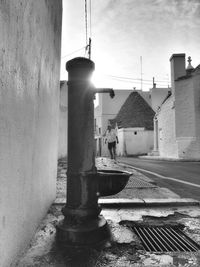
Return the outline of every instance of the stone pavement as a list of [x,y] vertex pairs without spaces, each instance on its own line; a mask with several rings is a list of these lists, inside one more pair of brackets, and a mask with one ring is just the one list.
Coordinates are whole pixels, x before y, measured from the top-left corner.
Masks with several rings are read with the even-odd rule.
[[[15,266],[22,267],[39,266],[43,267],[54,266],[62,267],[66,266],[97,267],[103,266],[138,267],[142,266],[151,267],[160,267],[175,266],[179,267],[200,266],[200,251],[196,252],[146,252],[142,247],[141,242],[131,229],[122,223],[125,222],[134,222],[145,223],[150,225],[157,224],[164,225],[177,223],[183,225],[184,229],[183,231],[195,241],[200,244],[200,209],[197,202],[192,200],[183,200],[176,194],[167,189],[157,187],[154,182],[138,172],[131,170],[133,174],[124,190],[117,195],[99,199],[102,206],[102,214],[107,220],[111,230],[112,236],[111,240],[102,248],[87,248],[80,250],[61,251],[56,247],[55,238],[56,233],[55,226],[59,220],[63,218],[61,211],[66,194],[66,171],[67,167],[66,160],[60,160],[58,167],[57,192],[57,198],[55,202],[51,207],[46,217],[41,224],[28,250],[26,250]],[[124,169],[131,171],[126,165],[116,164],[116,162],[103,158],[98,158],[95,163],[98,169],[105,168]]]

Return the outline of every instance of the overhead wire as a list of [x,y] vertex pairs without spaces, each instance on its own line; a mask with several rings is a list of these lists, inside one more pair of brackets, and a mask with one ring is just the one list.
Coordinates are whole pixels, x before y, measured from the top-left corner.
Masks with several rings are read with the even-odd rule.
[[[133,81],[141,81],[141,79],[139,78],[133,78],[120,76],[110,75],[105,74],[107,75],[104,75],[112,78],[113,78],[125,80],[130,80],[130,82]],[[166,80],[161,80],[163,81],[159,80],[156,80],[156,82],[163,83],[168,83],[168,81]],[[152,82],[152,80],[144,79],[143,79],[143,81],[148,82]]]
[[72,51],[72,52],[61,57],[61,59],[63,59],[72,55],[84,49],[85,51],[85,55],[86,57],[86,53],[91,53],[91,47],[88,46],[91,46],[91,38],[92,32],[91,27],[92,29],[91,23],[92,25],[91,12],[92,12],[91,9],[91,0],[90,0],[89,5],[89,34],[90,38],[89,39],[89,43],[88,40],[88,17],[87,13],[88,6],[87,1],[89,0],[85,0],[85,37],[86,45],[76,50]]
[[86,48],[88,44],[88,28],[87,19],[88,21],[87,16],[87,0],[85,0],[85,27],[86,41]]
[[[86,40],[85,55],[85,57],[87,52],[89,60],[91,57],[91,41],[92,29],[91,31],[92,27],[92,13],[91,0],[89,0],[89,17],[88,14],[88,0],[85,0],[85,24]],[[88,33],[89,31],[89,35],[88,37]],[[89,28],[88,26],[89,23]]]
[[[62,57],[62,59],[68,57],[73,54],[78,52],[84,49],[85,51],[85,57],[88,52],[88,55],[89,59],[91,56],[91,45],[92,27],[92,5],[91,0],[87,0],[85,0],[85,31],[86,45]],[[111,78],[122,82],[126,82],[141,83],[141,78],[133,78],[120,76],[110,75],[104,75]],[[169,81],[167,80],[157,80],[156,83],[159,84],[169,84]],[[142,79],[142,82],[147,85],[147,84],[152,85],[152,80]],[[88,1],[89,1],[89,20],[88,17]],[[88,22],[89,24],[89,40],[88,37]]]
[[78,52],[84,49],[85,49],[86,46],[84,46],[79,49],[75,50],[70,53],[63,56],[62,55],[62,59],[70,56],[73,54]]
[[[139,81],[128,81],[120,79],[115,79],[114,77],[114,80],[117,80],[119,82],[128,83],[141,84],[141,82]],[[148,82],[143,82],[143,84],[148,85],[152,85],[152,83]],[[163,84],[162,86],[164,86]],[[158,82],[158,84],[159,84],[159,83]]]
[[92,38],[92,13],[91,0],[90,0],[89,5],[89,11],[90,17],[89,15],[90,21],[90,38]]
[[[110,75],[104,75],[108,77],[109,77],[109,78],[117,81],[120,82],[126,83],[141,84],[141,80],[139,78],[137,79],[130,78],[118,76]],[[157,86],[164,87],[169,87],[169,82],[165,81],[159,82],[158,81],[156,82]],[[143,80],[143,84],[146,85],[152,86],[152,80]]]

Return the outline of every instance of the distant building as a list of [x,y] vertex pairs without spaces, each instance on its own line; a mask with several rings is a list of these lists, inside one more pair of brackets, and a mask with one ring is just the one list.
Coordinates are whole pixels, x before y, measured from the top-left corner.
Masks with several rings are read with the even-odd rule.
[[165,87],[161,88],[156,87],[156,85],[154,82],[153,86],[154,87],[150,89],[150,96],[151,102],[150,104],[152,108],[155,112],[159,109],[162,104],[162,103],[164,100],[168,95],[171,91],[171,88],[168,87],[168,88]]
[[162,157],[165,157],[181,159],[200,159],[200,108],[199,110],[200,102],[200,64],[196,68],[192,68],[190,56],[188,59],[188,65],[185,69],[185,54],[173,54],[170,59],[171,65],[171,70],[172,90],[171,95],[167,96],[160,108],[157,112],[154,119],[154,152],[158,154]]
[[115,119],[109,121],[112,123],[110,124],[117,125],[118,131],[118,135],[119,143],[117,151],[118,155],[124,156],[137,155],[147,154],[153,147],[153,118],[155,113],[149,105],[144,99],[137,91],[133,91],[122,106]]
[[105,135],[107,128],[109,120],[115,118],[119,111],[121,107],[122,106],[129,95],[134,90],[129,90],[123,89],[125,90],[115,90],[115,96],[112,100],[108,94],[104,93],[99,94],[99,102],[97,107],[95,108],[94,113],[95,134],[96,150],[96,154],[99,156],[107,156],[108,154],[107,147],[104,146],[103,141],[103,135]]
[[63,158],[67,156],[67,139],[68,133],[67,135],[68,121],[68,88],[67,81],[60,81],[60,89],[59,114],[59,133],[58,152],[58,158]]
[[[95,118],[95,131],[96,153],[99,156],[109,156],[107,147],[104,142],[104,137],[109,121],[115,118],[129,96],[133,92],[142,97],[139,98],[143,99],[143,103],[148,106],[151,114],[152,114],[152,109],[149,107],[153,106],[153,110],[156,111],[160,106],[165,98],[171,90],[171,88],[156,88],[155,83],[153,87],[150,91],[134,90],[115,90],[115,95],[114,99],[110,99],[107,94],[99,94],[99,103],[95,110],[94,114]],[[144,144],[142,139],[139,140],[143,143],[140,143],[140,149],[136,149],[130,153],[137,154],[141,154],[148,153],[153,146],[151,141],[151,145]],[[119,146],[118,153],[125,156],[126,152],[122,152],[123,149]],[[152,127],[150,136],[152,136],[153,124],[153,117],[151,117],[151,121]],[[136,115],[131,111],[130,116],[141,116],[141,113]],[[118,133],[122,132],[122,130],[118,129]],[[136,140],[134,137],[133,142]],[[140,120],[140,117],[136,118]],[[144,133],[147,135],[147,132]],[[146,138],[145,140],[146,143]]]

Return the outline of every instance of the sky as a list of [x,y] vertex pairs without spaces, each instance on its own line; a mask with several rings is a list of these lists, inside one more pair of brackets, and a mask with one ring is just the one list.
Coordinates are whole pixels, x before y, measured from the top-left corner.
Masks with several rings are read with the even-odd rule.
[[[93,76],[93,82],[96,87],[111,87],[115,89],[130,89],[134,88],[146,91],[152,88],[152,80],[154,76],[157,87],[167,87],[170,83],[170,64],[169,59],[173,53],[186,53],[186,58],[191,55],[193,68],[200,64],[200,0],[91,0],[91,17],[90,14],[90,0],[87,0],[88,6],[88,37],[91,36],[92,42],[91,55],[91,59],[95,64],[95,70]],[[63,0],[62,50],[61,61],[61,80],[67,80],[67,72],[65,69],[66,62],[74,57],[85,56],[86,35],[85,18],[85,0]]]

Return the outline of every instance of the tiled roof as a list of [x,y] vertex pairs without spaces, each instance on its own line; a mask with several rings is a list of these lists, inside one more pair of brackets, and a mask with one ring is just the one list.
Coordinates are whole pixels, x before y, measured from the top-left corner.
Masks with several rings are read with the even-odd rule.
[[155,114],[153,110],[138,92],[132,92],[128,97],[118,113],[114,120],[110,120],[111,124],[115,125],[117,123],[118,127],[121,128],[128,128],[143,127],[148,130],[153,130],[153,118]]

